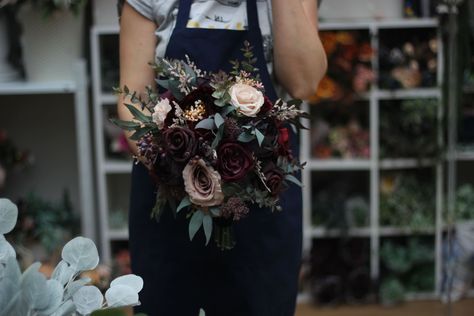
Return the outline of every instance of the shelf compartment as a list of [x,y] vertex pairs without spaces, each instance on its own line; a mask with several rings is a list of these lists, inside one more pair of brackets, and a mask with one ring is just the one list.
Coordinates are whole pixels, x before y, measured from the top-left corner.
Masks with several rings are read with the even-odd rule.
[[130,162],[131,152],[125,133],[122,129],[115,125],[109,120],[112,118],[118,118],[116,105],[115,104],[111,105],[109,104],[103,107],[103,116],[102,120],[103,122],[104,152],[106,160],[121,160],[125,162]]
[[[118,33],[112,32],[103,32],[99,37],[100,78],[101,84],[101,91],[104,93],[111,93],[113,88],[119,85],[119,37]],[[109,29],[111,30],[106,31],[113,31],[113,29]]]
[[438,30],[434,27],[416,28],[411,28],[406,26],[402,29],[383,27],[378,30],[379,46],[378,62],[379,66],[378,86],[384,89],[407,89],[426,88],[430,87],[434,88],[438,86],[438,55],[439,45],[437,35]]
[[360,29],[383,28],[387,29],[394,28],[435,28],[439,25],[438,19],[432,18],[406,18],[404,19],[397,19],[374,21],[373,20],[367,21],[355,20],[333,21],[324,21],[320,23],[320,30],[347,30]]
[[380,178],[380,197],[379,214],[380,226],[399,227],[416,231],[421,231],[435,227],[435,218],[436,210],[434,197],[436,189],[436,181],[435,168],[425,168],[423,169],[410,170],[382,171]]
[[342,161],[347,160],[353,162],[351,166],[355,166],[354,162],[358,162],[370,159],[369,106],[368,102],[364,101],[358,101],[351,104],[339,104],[336,102],[323,102],[311,107],[311,114],[312,118],[311,127],[311,139],[312,157],[321,161],[328,159],[333,160],[339,159]]
[[310,263],[311,296],[318,305],[331,305],[339,303],[366,303],[372,300],[373,285],[370,276],[370,240],[367,238],[350,238],[352,239],[341,238],[337,239],[332,238],[328,239],[315,239],[311,250]]
[[384,238],[381,240],[380,259],[381,273],[379,295],[382,302],[386,304],[395,303],[410,299],[418,299],[425,296],[434,294],[435,282],[435,267],[434,236],[420,237],[411,237]]
[[381,102],[379,127],[380,141],[380,158],[401,158],[410,157],[418,159],[435,157],[438,151],[438,112],[439,100],[435,99],[408,99],[404,100],[387,100]]
[[349,230],[353,228],[359,228],[368,227],[369,224],[370,204],[369,192],[370,188],[369,182],[370,174],[368,171],[319,171],[317,172],[312,172],[312,225],[316,227],[328,229],[340,229]]
[[[108,205],[108,227],[104,228],[114,232],[126,230],[128,226],[128,220],[129,200],[131,185],[131,178],[129,174],[110,174],[106,175],[107,181]],[[112,232],[111,236],[116,236],[116,234]]]

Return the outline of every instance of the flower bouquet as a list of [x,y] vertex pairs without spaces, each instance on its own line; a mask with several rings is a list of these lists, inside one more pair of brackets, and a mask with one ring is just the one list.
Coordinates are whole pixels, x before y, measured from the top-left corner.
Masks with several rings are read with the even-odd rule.
[[251,211],[250,205],[269,208],[273,211],[281,211],[279,196],[291,183],[302,185],[295,174],[304,167],[290,150],[290,126],[295,132],[304,127],[298,119],[309,116],[298,108],[302,101],[296,100],[285,102],[280,99],[273,103],[265,94],[264,87],[254,66],[255,61],[250,44],[245,42],[242,60],[232,61],[232,70],[228,73],[221,71],[214,73],[202,72],[187,56],[185,60],[158,59],[153,66],[157,76],[156,81],[164,93],[156,93],[149,86],[143,97],[125,87],[116,89],[117,93],[124,94],[131,104],[125,104],[134,117],[131,121],[112,120],[115,124],[131,133],[130,139],[138,142],[138,159],[148,167],[157,184],[157,201],[152,213],[158,219],[166,203],[178,214],[186,210],[189,220],[189,234],[191,241],[202,226],[204,231],[207,245],[212,235],[220,249],[231,249],[234,245],[232,224],[246,217]]

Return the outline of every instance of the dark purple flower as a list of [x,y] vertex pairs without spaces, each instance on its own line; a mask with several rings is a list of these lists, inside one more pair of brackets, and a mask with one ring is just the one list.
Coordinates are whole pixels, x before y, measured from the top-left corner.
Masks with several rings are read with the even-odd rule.
[[173,127],[164,131],[163,136],[162,142],[165,148],[165,152],[168,157],[169,158],[179,163],[186,163],[189,159],[195,155],[197,148],[197,141],[195,133],[191,130],[187,128],[183,127]]
[[243,218],[246,217],[249,212],[249,208],[247,206],[240,198],[236,197],[232,197],[227,200],[227,202],[222,206],[221,211],[222,217],[226,219],[230,219],[234,221],[238,221]]
[[270,190],[272,195],[275,196],[280,194],[282,190],[283,186],[284,175],[283,171],[274,164],[273,163],[269,163],[264,167],[263,172],[266,180],[266,184],[267,186]]
[[218,150],[217,154],[218,158],[218,169],[221,175],[223,181],[237,181],[245,177],[249,171],[253,168],[254,164],[253,159],[251,155],[244,147],[237,143],[229,142],[221,145]]

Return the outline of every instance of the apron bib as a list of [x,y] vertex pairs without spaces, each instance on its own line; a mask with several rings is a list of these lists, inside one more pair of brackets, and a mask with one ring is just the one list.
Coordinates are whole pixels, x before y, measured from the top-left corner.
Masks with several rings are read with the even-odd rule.
[[[206,246],[203,232],[199,231],[194,240],[189,242],[187,219],[174,217],[172,210],[164,210],[159,223],[149,217],[156,198],[156,188],[143,164],[133,166],[129,219],[130,247],[133,272],[144,278],[144,288],[140,294],[141,305],[136,312],[144,312],[150,316],[197,316],[200,308],[206,310],[206,316],[293,316],[297,292],[297,281],[300,267],[302,236],[302,206],[301,189],[293,184],[281,196],[282,212],[271,213],[269,209],[251,207],[250,215],[234,225],[236,246],[230,251],[220,251],[212,241]],[[232,30],[187,28],[192,0],[180,0],[176,25],[167,47],[165,57],[184,60],[186,55],[202,70],[212,72],[220,70],[229,71],[232,66],[229,61],[243,58],[241,50],[245,41],[249,42],[256,58],[261,80],[265,87],[265,94],[274,102],[277,97],[265,60],[256,4],[256,0],[247,0],[248,29],[243,31]],[[293,153],[298,154],[298,140],[292,135]]]

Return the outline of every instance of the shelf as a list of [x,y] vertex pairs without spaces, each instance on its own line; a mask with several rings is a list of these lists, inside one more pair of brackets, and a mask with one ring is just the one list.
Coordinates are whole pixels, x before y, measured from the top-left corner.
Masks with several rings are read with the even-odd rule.
[[104,167],[103,169],[106,174],[126,174],[131,172],[132,170],[132,161],[118,160],[109,160],[104,162]]
[[109,25],[99,25],[101,26],[96,25],[92,28],[91,32],[95,34],[96,35],[110,35],[119,34],[120,28],[119,26]]
[[462,150],[456,152],[456,160],[463,161],[474,161],[474,151],[470,150],[466,151],[462,151]]
[[376,90],[376,96],[381,100],[389,100],[409,99],[432,98],[441,98],[441,90],[438,88],[418,88],[416,89],[408,89],[386,90]]
[[427,167],[434,166],[436,162],[432,159],[420,159],[408,158],[406,159],[382,159],[379,164],[381,169],[387,170],[392,169],[403,169],[412,168]]
[[435,234],[436,230],[435,228],[416,229],[397,227],[380,227],[379,232],[380,236],[386,237],[399,236],[421,235],[431,235]]
[[346,232],[341,229],[329,229],[322,227],[313,227],[310,232],[311,237],[321,238],[322,237],[333,237],[331,238],[343,236],[360,237],[369,237],[371,232],[370,228],[367,227],[363,228],[349,228]]
[[308,162],[308,168],[311,170],[369,170],[371,165],[371,161],[367,159],[313,159]]
[[404,28],[402,29],[411,28],[433,28],[437,27],[439,23],[437,19],[429,18],[420,18],[410,19],[396,19],[375,21],[371,20],[341,20],[325,21],[321,22],[319,26],[320,30],[355,30],[359,29],[382,28]]
[[75,82],[71,81],[65,81],[43,82],[28,82],[23,82],[0,83],[0,95],[14,95],[49,94],[68,94],[76,92],[76,86]]
[[100,103],[103,104],[117,104],[118,96],[111,93],[104,93],[100,95]]
[[435,300],[439,299],[439,295],[433,292],[427,292],[423,293],[421,292],[419,293],[406,293],[405,295],[405,299],[408,301],[416,301],[431,300]]
[[129,239],[128,229],[126,228],[122,229],[112,229],[107,232],[107,234],[110,240],[115,241],[124,241]]

